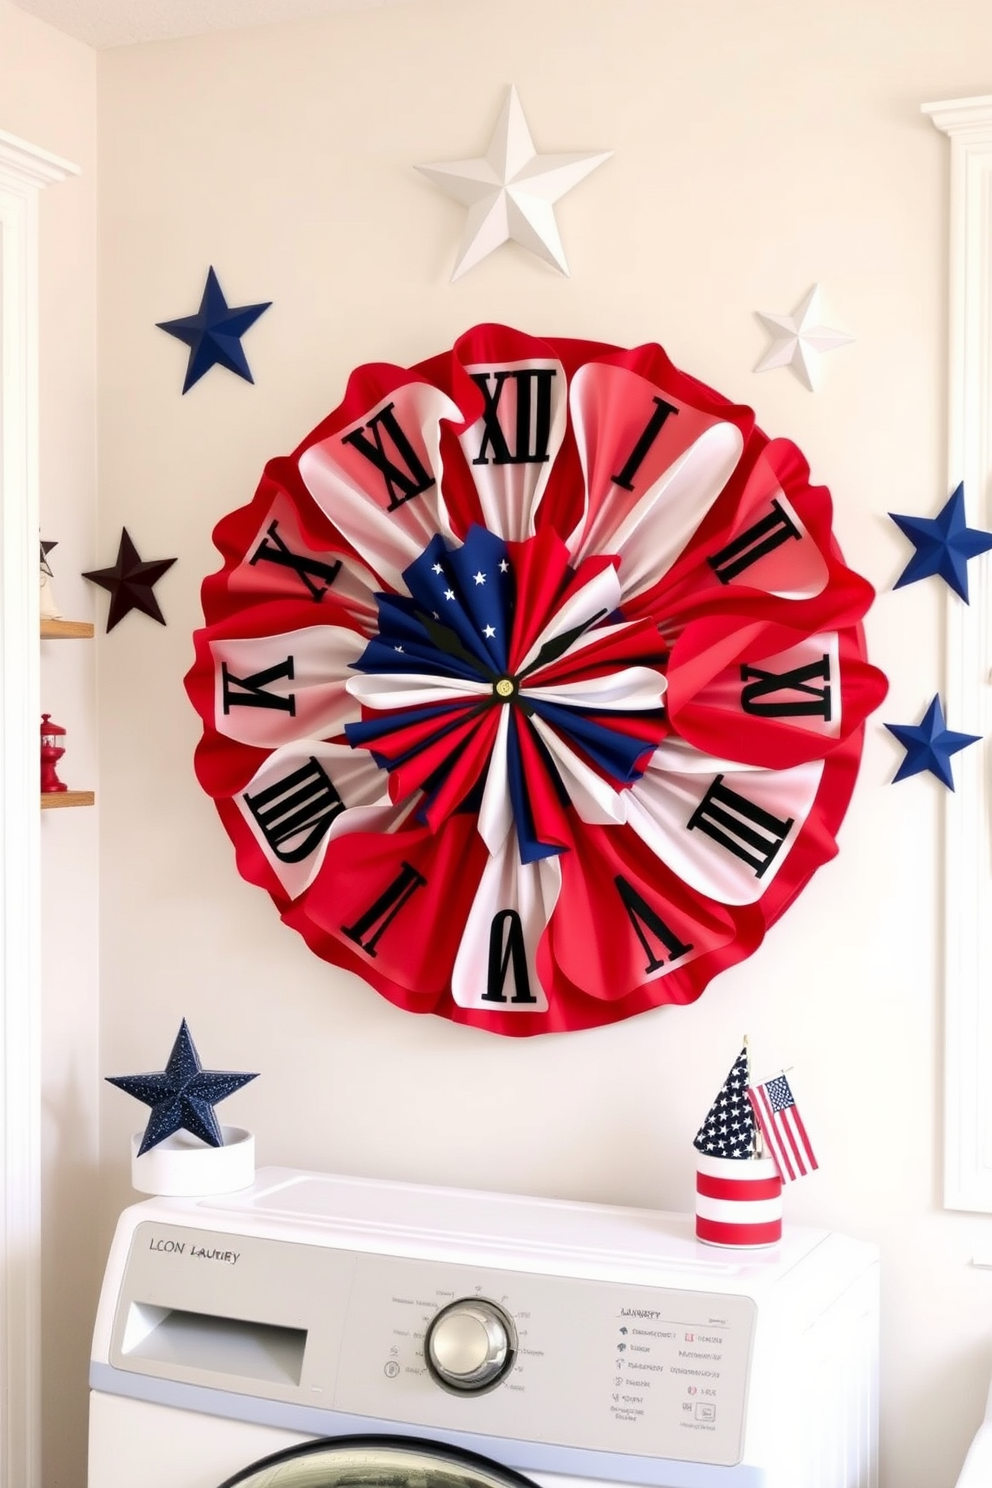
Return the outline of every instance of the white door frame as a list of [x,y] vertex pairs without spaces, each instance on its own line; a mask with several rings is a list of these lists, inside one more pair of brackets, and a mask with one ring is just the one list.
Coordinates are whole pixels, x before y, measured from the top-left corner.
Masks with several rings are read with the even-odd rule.
[[40,1036],[39,581],[38,410],[38,198],[41,188],[78,172],[75,166],[0,130],[0,1488],[40,1488],[40,1108],[41,1086]]
[[[992,1042],[992,925],[989,908],[992,888],[992,789],[989,782],[989,736],[992,732],[992,602],[990,560],[986,555],[974,561],[970,605],[947,590],[946,716],[952,729],[983,736],[984,743],[955,757],[955,790],[944,799],[944,1081],[944,1204],[949,1208],[992,1213],[992,1093],[989,1076]],[[950,140],[948,408],[948,494],[963,481],[969,527],[988,529],[992,515],[992,222],[992,95],[925,104],[923,110]]]

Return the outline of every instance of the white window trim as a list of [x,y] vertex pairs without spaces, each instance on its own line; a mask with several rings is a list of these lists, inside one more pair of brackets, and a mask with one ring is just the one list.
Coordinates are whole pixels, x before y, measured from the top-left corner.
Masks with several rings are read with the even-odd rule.
[[39,558],[38,440],[38,196],[43,187],[77,173],[77,167],[0,130],[0,1488],[40,1488],[40,1107],[41,1085],[40,1045]]
[[[955,792],[946,794],[944,826],[944,1204],[949,1208],[992,1213],[992,801],[988,780],[992,727],[992,574],[987,556],[973,562],[969,583],[970,605],[947,591],[945,713],[950,730],[983,735],[983,742],[954,756]],[[927,104],[922,109],[951,142],[949,267],[948,492],[963,480],[968,526],[992,528],[992,95]]]

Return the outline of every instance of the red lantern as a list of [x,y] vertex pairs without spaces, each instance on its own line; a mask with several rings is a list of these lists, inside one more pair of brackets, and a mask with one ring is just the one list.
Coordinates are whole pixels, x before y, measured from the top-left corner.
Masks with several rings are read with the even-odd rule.
[[66,730],[51,720],[51,716],[47,713],[42,715],[40,760],[41,764],[41,793],[64,792],[68,787],[58,779],[55,766],[65,753],[64,740],[66,736]]

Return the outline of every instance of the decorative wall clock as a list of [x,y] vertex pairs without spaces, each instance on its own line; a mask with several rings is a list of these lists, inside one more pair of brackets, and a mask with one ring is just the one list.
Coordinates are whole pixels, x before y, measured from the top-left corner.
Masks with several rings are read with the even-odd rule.
[[252,503],[223,518],[214,534],[224,565],[203,583],[204,623],[186,686],[205,727],[195,769],[234,844],[240,874],[269,893],[283,918],[320,957],[356,972],[396,1005],[513,1036],[584,1028],[698,997],[714,974],[750,955],[819,865],[832,856],[860,761],[864,718],[884,697],[885,679],[867,662],[861,623],[873,593],[845,564],[831,530],[831,503],[794,444],[764,436],[751,413],[676,369],[657,345],[628,350],[486,325],[467,332],[450,351],[408,369],[376,363],[355,370],[340,406],[288,457],[270,461]]

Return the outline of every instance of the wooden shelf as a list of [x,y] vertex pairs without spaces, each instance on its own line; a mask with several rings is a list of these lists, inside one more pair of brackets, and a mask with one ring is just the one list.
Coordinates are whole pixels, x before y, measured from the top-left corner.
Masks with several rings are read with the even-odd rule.
[[90,806],[95,803],[95,793],[91,791],[67,790],[63,792],[40,793],[41,807],[44,809]]
[[42,618],[40,622],[40,634],[42,639],[75,638],[92,638],[94,634],[94,627],[93,623],[59,619]]

